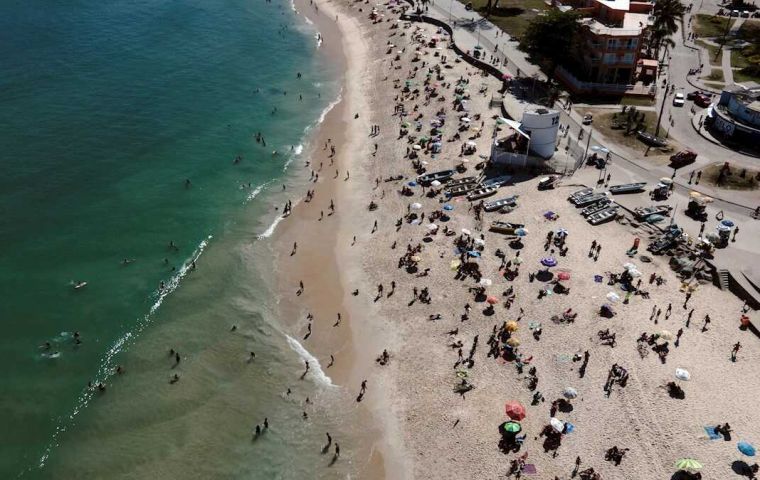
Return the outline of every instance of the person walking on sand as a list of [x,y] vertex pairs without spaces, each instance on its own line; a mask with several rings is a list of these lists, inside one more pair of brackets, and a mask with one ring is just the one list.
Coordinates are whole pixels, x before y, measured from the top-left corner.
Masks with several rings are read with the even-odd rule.
[[733,347],[731,355],[731,361],[736,363],[738,351],[742,348],[742,345],[738,341]]
[[340,457],[340,448],[338,443],[336,441],[335,446],[335,452],[333,458],[333,462],[338,460],[337,459]]
[[711,321],[709,314],[707,314],[706,316],[705,314],[704,324],[701,330],[703,333],[708,331],[708,324],[712,322]]

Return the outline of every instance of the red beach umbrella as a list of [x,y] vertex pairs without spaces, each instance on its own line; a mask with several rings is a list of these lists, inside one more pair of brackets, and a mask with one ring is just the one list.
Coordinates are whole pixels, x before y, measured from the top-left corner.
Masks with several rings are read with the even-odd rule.
[[519,421],[523,420],[526,416],[526,412],[525,407],[518,402],[514,401],[509,401],[511,402],[507,402],[505,407],[506,413],[511,419]]
[[492,305],[499,303],[499,301],[496,297],[490,296],[488,298],[487,296],[486,302]]
[[570,273],[568,272],[564,272],[564,271],[558,273],[557,278],[560,280],[566,281],[570,279],[571,277]]

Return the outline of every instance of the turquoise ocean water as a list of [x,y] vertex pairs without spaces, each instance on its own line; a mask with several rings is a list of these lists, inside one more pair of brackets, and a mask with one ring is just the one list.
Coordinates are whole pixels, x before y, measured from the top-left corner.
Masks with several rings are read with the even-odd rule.
[[[308,426],[292,418],[306,392],[319,385],[294,385],[294,395],[283,397],[284,384],[303,364],[296,344],[289,343],[274,314],[277,298],[266,286],[267,247],[256,239],[270,224],[275,192],[303,162],[297,154],[321,113],[338,95],[339,73],[318,53],[314,31],[282,1],[244,0],[31,0],[0,3],[0,167],[0,317],[2,321],[0,392],[0,478],[314,478],[309,463],[322,460],[312,447],[324,434],[315,420]],[[266,415],[273,426],[265,442],[250,440],[251,428]],[[89,392],[87,381],[106,381],[107,392]],[[249,350],[268,359],[265,365],[245,362]],[[182,364],[173,370],[169,347],[182,353]],[[315,402],[330,400],[328,390],[313,394]],[[255,132],[264,134],[266,148],[254,141]],[[167,381],[175,371],[182,376],[177,386]],[[111,375],[116,365],[124,365],[124,375]],[[87,286],[75,291],[73,281],[87,281]],[[75,345],[73,331],[81,334],[82,345]],[[186,266],[196,258],[195,272]],[[38,346],[50,342],[47,352]]]

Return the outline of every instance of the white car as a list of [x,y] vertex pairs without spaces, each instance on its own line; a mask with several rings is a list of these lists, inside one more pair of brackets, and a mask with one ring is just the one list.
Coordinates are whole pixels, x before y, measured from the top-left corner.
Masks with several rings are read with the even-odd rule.
[[684,94],[682,93],[676,93],[673,99],[673,105],[679,107],[680,107],[684,106],[685,102]]

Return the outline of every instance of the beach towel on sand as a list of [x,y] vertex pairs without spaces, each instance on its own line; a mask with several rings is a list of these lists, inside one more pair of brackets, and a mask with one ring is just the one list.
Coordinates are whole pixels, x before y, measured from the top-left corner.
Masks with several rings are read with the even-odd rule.
[[720,439],[721,435],[715,431],[715,428],[711,426],[704,426],[703,428],[708,436],[709,440],[713,440]]
[[537,469],[535,465],[533,464],[525,464],[522,469],[522,473],[526,474],[527,475],[536,475],[537,473]]

